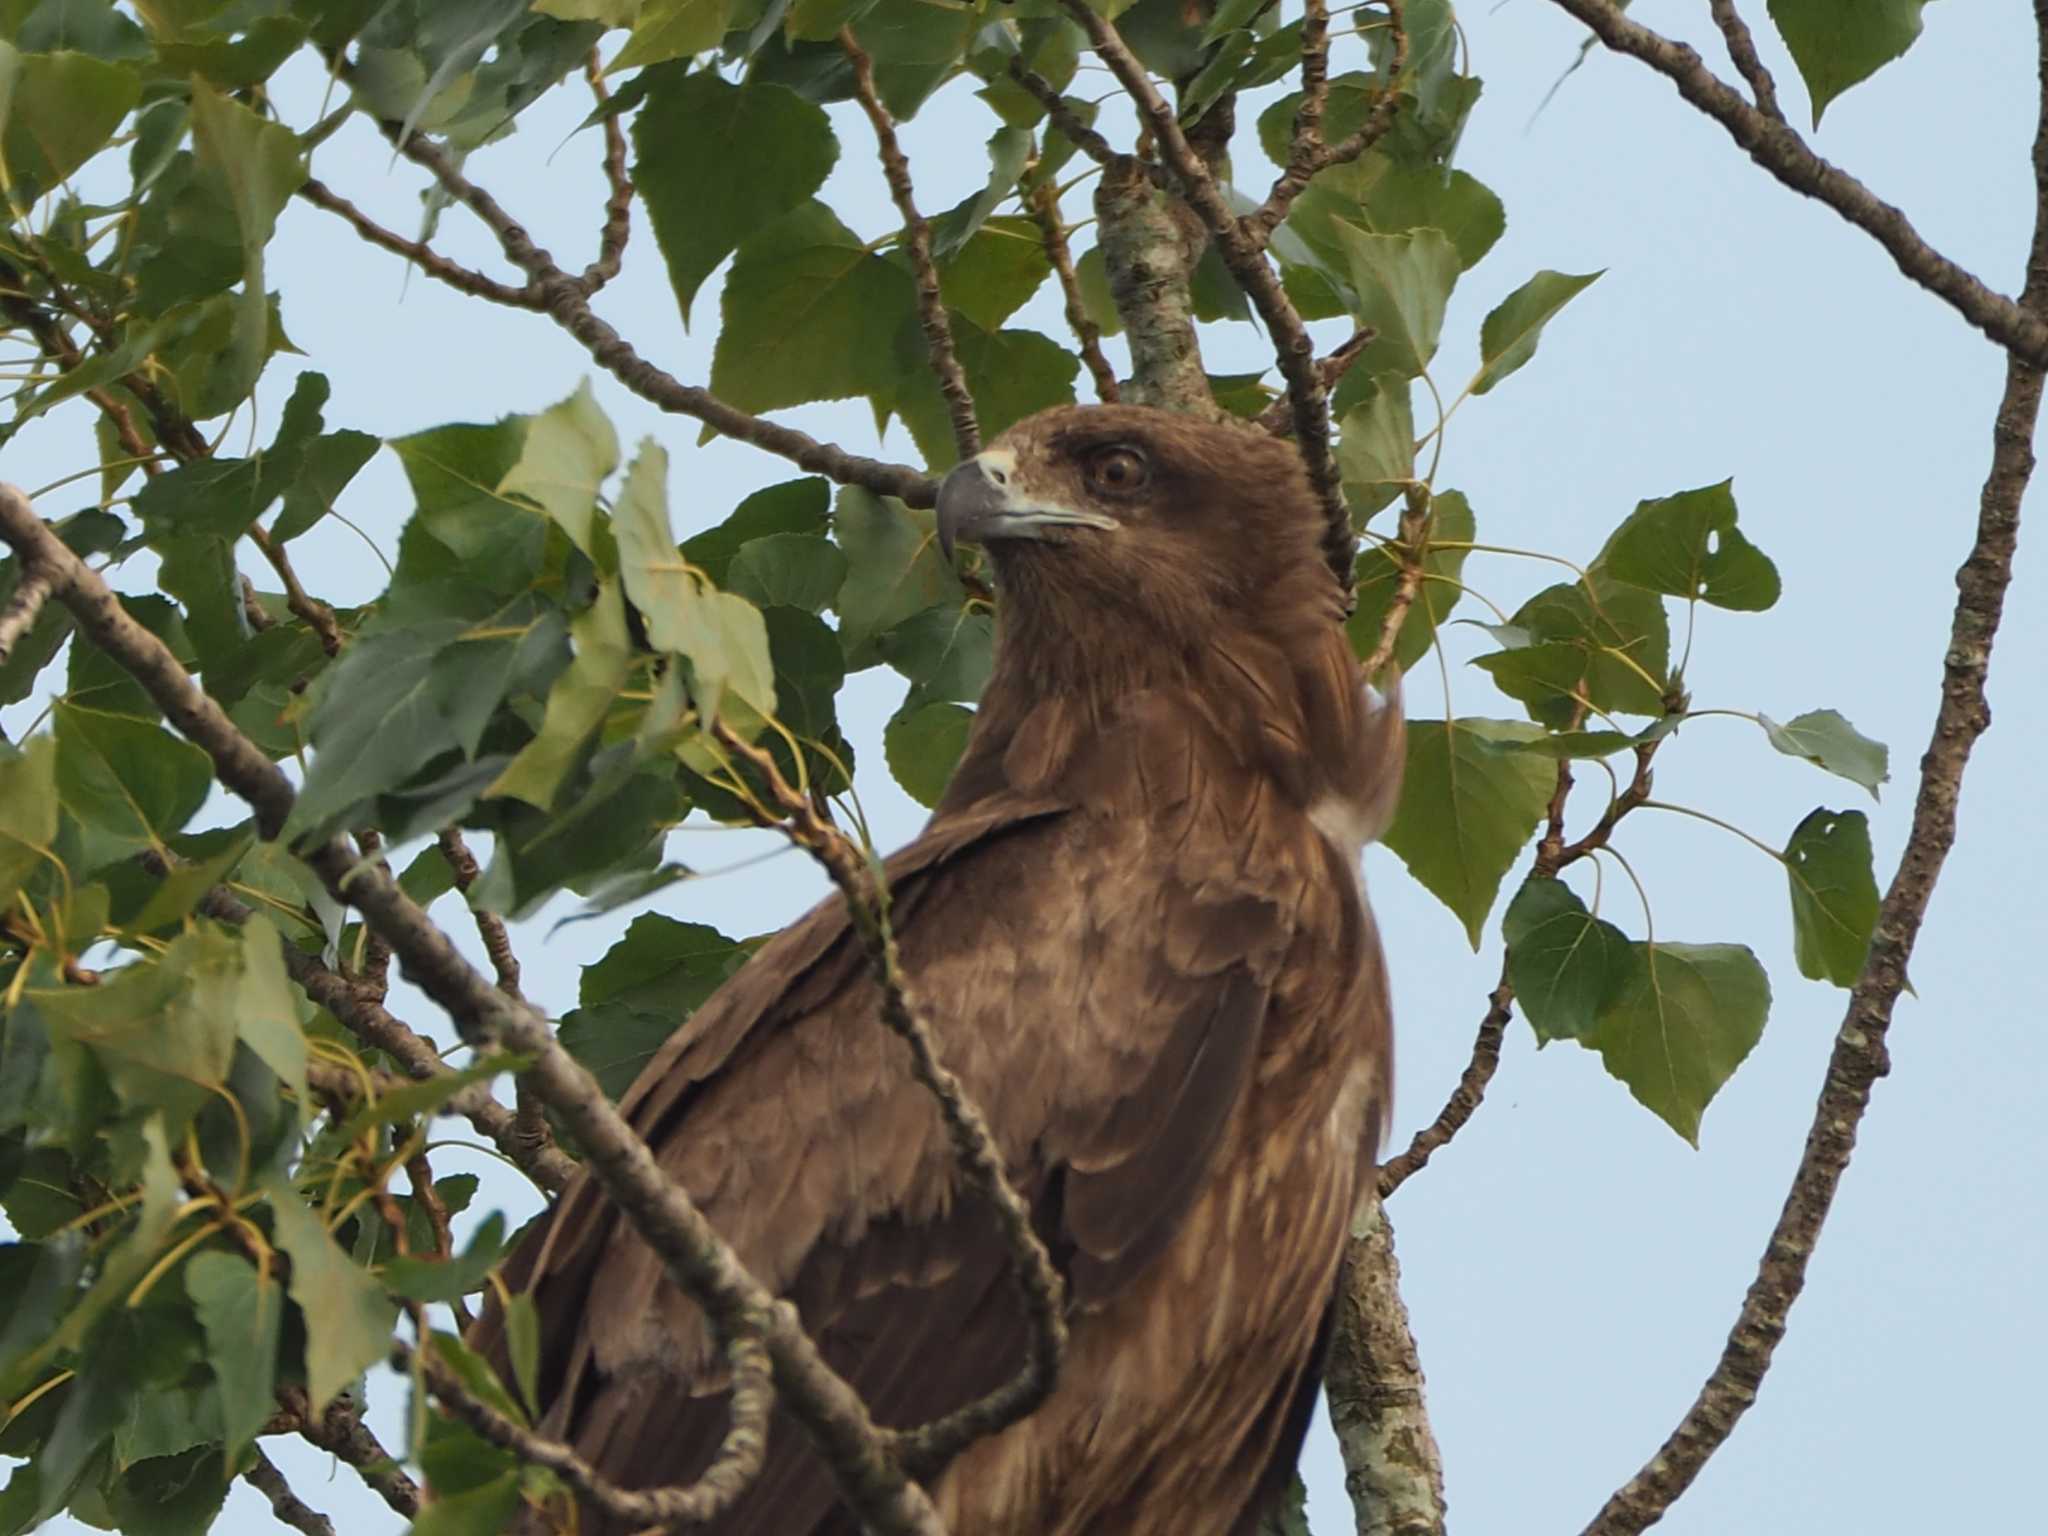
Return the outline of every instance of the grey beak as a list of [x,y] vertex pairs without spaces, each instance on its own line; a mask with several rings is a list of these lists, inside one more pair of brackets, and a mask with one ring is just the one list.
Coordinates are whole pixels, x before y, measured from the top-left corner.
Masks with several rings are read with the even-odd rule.
[[1116,520],[1105,514],[1034,502],[1019,495],[1014,484],[1014,456],[1009,450],[991,449],[954,467],[941,482],[936,501],[937,536],[944,557],[951,564],[956,542],[988,543],[998,539],[1041,539],[1047,527],[1077,526],[1108,530],[1118,527]]
[[997,483],[979,455],[959,464],[942,479],[936,502],[936,528],[941,552],[951,565],[957,541],[976,542],[1009,511],[1010,504],[1005,488]]

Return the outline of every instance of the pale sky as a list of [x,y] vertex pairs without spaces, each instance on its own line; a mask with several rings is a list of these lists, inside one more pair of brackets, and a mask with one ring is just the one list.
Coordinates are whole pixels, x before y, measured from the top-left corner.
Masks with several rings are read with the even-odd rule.
[[[1701,611],[1690,676],[1697,704],[1789,714],[1832,706],[1893,750],[1884,802],[1771,750],[1744,721],[1696,721],[1658,759],[1658,796],[1722,815],[1778,846],[1814,806],[1870,811],[1882,885],[1896,860],[1936,699],[1956,567],[1968,548],[2003,358],[1938,301],[1909,286],[1869,240],[1775,184],[1641,65],[1598,52],[1537,112],[1583,33],[1544,0],[1516,0],[1461,16],[1485,90],[1459,159],[1507,203],[1508,233],[1453,296],[1439,376],[1466,376],[1484,312],[1539,268],[1607,273],[1550,326],[1534,363],[1453,421],[1438,486],[1470,495],[1482,540],[1587,558],[1638,500],[1733,477],[1746,533],[1778,563],[1785,598],[1764,616]],[[2036,786],[2048,711],[2029,674],[2048,647],[2043,556],[2024,547],[1990,688],[1995,718],[1966,783],[1959,844],[1936,896],[1861,1144],[1760,1402],[1663,1527],[1681,1533],[2000,1531],[2037,1519],[2048,1325],[2044,1318],[2044,1066],[2027,957],[2048,935],[2037,879],[2048,833]],[[1664,1439],[1715,1360],[1795,1166],[1845,994],[1797,974],[1782,872],[1750,847],[1698,821],[1642,812],[1620,843],[1649,886],[1660,938],[1749,943],[1771,972],[1775,1001],[1762,1043],[1708,1111],[1695,1152],[1568,1043],[1538,1053],[1519,1018],[1484,1110],[1391,1207],[1458,1536],[1576,1531]],[[335,385],[327,421],[390,435],[547,406],[596,370],[550,322],[460,297],[359,244],[329,216],[294,203],[269,257],[288,332]],[[1908,211],[1929,240],[2007,293],[2017,290],[2029,229],[2034,37],[2021,7],[1933,5],[1913,52],[1832,106],[1816,145]],[[1394,975],[1400,1082],[1392,1148],[1433,1117],[1462,1067],[1499,967],[1498,913],[1476,958],[1456,922],[1381,849],[1366,864]],[[569,265],[588,259],[596,217],[595,135],[564,140],[586,104],[564,89],[469,166]],[[652,411],[598,375],[595,388],[628,443],[651,432],[671,450],[677,523],[693,532],[790,467]],[[643,220],[622,277],[599,305],[646,353],[689,382],[708,376],[717,279],[685,336]],[[796,855],[664,893],[654,906],[741,935],[786,923],[824,889]],[[957,83],[904,129],[924,208],[944,208],[984,179],[985,116]],[[358,121],[318,152],[315,172],[401,229],[412,228],[419,179]],[[922,822],[872,750],[903,683],[879,670],[851,681],[840,712],[870,766],[860,785],[879,842],[897,846]],[[574,1004],[578,971],[624,929],[624,917],[524,936],[528,994],[557,1014]],[[349,1533],[399,1527],[354,1476],[296,1442],[267,1441],[303,1496]],[[827,199],[864,236],[894,227],[862,122],[835,108],[846,149]],[[343,603],[373,595],[383,573],[354,536],[328,523],[297,546],[311,586]],[[82,467],[81,416],[63,413],[0,452],[0,476],[31,487]],[[343,505],[388,554],[411,505],[395,460],[380,455]],[[1335,1447],[1321,1427],[1304,1461],[1320,1536],[1349,1529]],[[877,445],[864,403],[784,413],[858,450],[913,457],[900,430]],[[1475,555],[1465,577],[1505,609],[1553,580],[1555,567]],[[1687,38],[1728,72],[1704,4],[1640,0],[1631,14]],[[1467,629],[1446,666],[1455,713],[1516,714],[1472,667]],[[685,838],[679,856],[712,868],[773,845],[756,833]],[[1750,17],[1794,121],[1805,122],[1805,96],[1755,0]],[[1259,365],[1262,341],[1240,325],[1205,342],[1212,372]],[[318,77],[295,64],[282,97],[300,127],[318,111]],[[449,253],[488,263],[487,242],[459,211],[442,220]],[[1440,717],[1444,683],[1426,661],[1408,689],[1413,714]],[[268,1510],[243,1486],[217,1528],[262,1530]],[[1051,286],[1018,319],[1066,339]],[[298,359],[280,358],[261,392],[272,422]],[[1641,937],[1641,911],[1611,882],[1605,915]],[[385,1390],[372,1422],[395,1445],[398,1397]],[[486,1186],[523,1216],[531,1194],[497,1178]],[[51,516],[85,504],[89,481],[51,496]],[[408,992],[399,1011],[425,1027],[430,1006]]]

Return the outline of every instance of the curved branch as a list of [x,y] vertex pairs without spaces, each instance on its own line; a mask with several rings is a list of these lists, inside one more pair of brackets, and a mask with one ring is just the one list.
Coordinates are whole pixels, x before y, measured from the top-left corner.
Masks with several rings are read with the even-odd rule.
[[1743,100],[1740,94],[1708,70],[1696,51],[1625,17],[1609,0],[1551,0],[1587,26],[1607,49],[1634,57],[1670,80],[1685,100],[1718,123],[1759,166],[1789,188],[1825,204],[1877,241],[1907,278],[1947,302],[1971,324],[2003,348],[2036,366],[2048,366],[2048,317],[1989,288],[1981,280],[1927,243],[1900,209],[1879,199],[1864,183],[1817,154],[1793,128]]
[[1722,32],[1731,60],[1750,87],[1758,110],[1774,121],[1784,122],[1785,118],[1777,98],[1775,81],[1758,54],[1752,34],[1736,7],[1735,0],[1710,0],[1711,14]]
[[1023,200],[1027,211],[1039,228],[1041,242],[1061,288],[1066,319],[1077,340],[1078,349],[1094,383],[1099,402],[1114,403],[1121,399],[1118,380],[1102,349],[1100,328],[1089,318],[1080,290],[1077,272],[1060,213],[1058,191],[1049,178]]
[[1414,1135],[1407,1149],[1381,1166],[1377,1191],[1381,1200],[1389,1197],[1455,1137],[1476,1112],[1499,1065],[1506,1027],[1512,1017],[1514,994],[1504,957],[1500,982],[1490,997],[1490,1006],[1477,1031],[1470,1060],[1451,1095],[1432,1123]]
[[281,1470],[258,1448],[252,1448],[253,1459],[241,1475],[266,1498],[279,1522],[308,1536],[335,1536],[334,1527],[327,1517],[310,1507],[293,1491]]
[[[2044,371],[2018,354],[2009,357],[2004,393],[1994,421],[1992,462],[1981,494],[1975,541],[1956,578],[1958,592],[1932,739],[1922,762],[1909,838],[1878,914],[1869,954],[1848,999],[1803,1151],[1785,1202],[1722,1355],[1687,1413],[1653,1458],[1610,1499],[1586,1529],[1586,1536],[1632,1536],[1656,1521],[1694,1479],[1755,1399],[1806,1280],[1807,1267],[1854,1149],[1858,1127],[1876,1081],[1890,1070],[1886,1039],[1919,929],[1953,840],[1962,781],[1974,744],[1991,723],[1985,683],[2017,544],[2020,505],[2035,464],[2031,445],[2042,406]],[[2048,0],[2035,0],[2044,101],[2033,152],[2037,199],[2036,223],[2020,305],[2034,326],[2048,310]]]

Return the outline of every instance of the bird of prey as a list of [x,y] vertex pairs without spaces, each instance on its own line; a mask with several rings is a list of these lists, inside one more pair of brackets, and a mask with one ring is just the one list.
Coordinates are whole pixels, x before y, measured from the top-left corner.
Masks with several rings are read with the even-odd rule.
[[[947,1064],[983,1110],[1064,1280],[1071,1341],[1054,1391],[1032,1415],[965,1450],[927,1486],[950,1530],[972,1536],[1244,1536],[1291,1472],[1318,1384],[1341,1249],[1376,1153],[1390,1091],[1391,1027],[1382,953],[1360,881],[1360,849],[1390,817],[1404,753],[1400,709],[1363,680],[1342,626],[1346,604],[1319,548],[1322,520],[1294,447],[1253,430],[1130,406],[1062,407],[1030,417],[945,477],[936,507],[939,539],[983,544],[1000,589],[997,659],[956,774],[924,832],[885,864],[905,972]],[[913,1427],[961,1407],[1016,1375],[1026,1355],[1025,1309],[991,1209],[965,1185],[935,1106],[879,1014],[877,985],[836,895],[760,949],[655,1055],[619,1107],[755,1274],[786,1299],[885,1427]],[[628,1488],[680,1483],[702,1472],[726,1427],[725,1369],[699,1312],[594,1184],[575,1184],[508,1267],[507,1283],[534,1296],[541,1325],[540,1426]],[[708,1530],[716,1536],[817,1536],[858,1530],[800,1429],[778,1413],[763,1474]],[[586,1508],[583,1532],[624,1531]]]

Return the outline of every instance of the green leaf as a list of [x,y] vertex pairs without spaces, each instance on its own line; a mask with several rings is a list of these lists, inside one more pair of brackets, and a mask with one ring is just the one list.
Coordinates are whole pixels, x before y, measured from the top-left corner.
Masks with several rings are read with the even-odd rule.
[[[1662,601],[1652,593],[1627,584],[1596,567],[1583,581],[1561,583],[1537,593],[1511,616],[1511,626],[1524,631],[1535,648],[1561,644],[1576,650],[1577,657],[1559,660],[1547,649],[1536,661],[1538,690],[1509,688],[1502,671],[1494,670],[1505,691],[1527,703],[1531,716],[1555,730],[1568,728],[1574,710],[1568,695],[1582,681],[1593,708],[1640,715],[1661,715],[1669,661],[1669,625]],[[1480,657],[1477,663],[1492,670],[1510,665]],[[1532,662],[1514,663],[1510,671],[1523,672]]]
[[511,1294],[503,1309],[506,1341],[517,1389],[529,1413],[537,1414],[539,1401],[540,1331],[537,1308],[529,1292]]
[[536,503],[605,574],[615,566],[615,551],[599,531],[603,521],[596,502],[601,485],[619,465],[620,452],[617,434],[584,380],[569,398],[529,419],[518,460],[496,486],[500,495],[523,495]]
[[355,1110],[336,1135],[343,1142],[351,1141],[372,1127],[385,1124],[401,1124],[418,1116],[433,1114],[472,1083],[487,1081],[523,1065],[527,1058],[494,1053],[464,1067],[394,1088]]
[[1475,950],[1501,881],[1532,835],[1554,789],[1555,773],[1542,762],[1512,748],[1537,733],[1518,722],[1463,719],[1409,721],[1402,795],[1394,820],[1382,839],[1422,885],[1457,915]]
[[992,171],[983,188],[929,223],[933,259],[941,265],[954,259],[999,206],[1014,192],[1033,147],[1032,135],[1024,129],[1006,126],[998,129],[986,143]]
[[1583,1043],[1599,1052],[1608,1071],[1628,1087],[1632,1095],[1696,1147],[1702,1111],[1759,1040],[1771,1001],[1769,979],[1753,953],[1743,946],[1631,943],[1630,977]]
[[[965,374],[983,436],[990,439],[1015,422],[1044,408],[1074,402],[1073,382],[1080,365],[1074,352],[1040,333],[1021,330],[985,331],[958,314],[950,316],[956,356]],[[920,324],[908,320],[896,338],[900,381],[893,401],[922,456],[935,472],[951,466],[959,458],[947,408],[930,364],[928,344]]]
[[1599,1015],[1618,997],[1633,965],[1626,936],[1618,928],[1593,916],[1569,887],[1555,878],[1531,878],[1519,889],[1503,916],[1509,978],[1540,1046],[1557,1039],[1580,1039],[1594,1028]]
[[822,204],[811,201],[742,243],[722,293],[723,322],[714,351],[710,386],[714,395],[742,409],[755,412],[817,400],[860,396],[891,397],[897,381],[896,340],[906,321],[915,324],[915,287],[907,271],[873,253]]
[[1359,301],[1357,320],[1379,332],[1375,347],[1383,347],[1405,375],[1422,374],[1437,350],[1446,302],[1462,268],[1458,252],[1439,230],[1422,229],[1399,235],[1374,235],[1347,224],[1338,227]]
[[407,1298],[428,1302],[450,1302],[476,1291],[484,1284],[488,1272],[503,1258],[505,1250],[505,1219],[502,1212],[494,1212],[487,1216],[461,1254],[450,1259],[393,1257],[384,1263],[382,1275],[386,1287]]
[[1456,249],[1461,266],[1467,271],[1485,256],[1505,231],[1505,213],[1497,195],[1466,172],[1433,165],[1402,163],[1374,150],[1350,165],[1334,166],[1315,176],[1290,211],[1285,228],[1303,241],[1321,263],[1337,274],[1349,269],[1339,230],[1345,223],[1380,235],[1396,235],[1428,227],[1441,231]]
[[938,700],[971,702],[979,698],[993,667],[994,621],[986,609],[934,607],[914,615],[879,636],[876,644],[885,662],[916,685],[918,701]]
[[631,132],[636,152],[633,179],[643,198],[687,328],[692,302],[702,283],[745,238],[805,203],[824,183],[837,158],[838,146],[824,109],[782,86],[760,82],[731,85],[710,69],[679,76],[657,71]]
[[633,657],[618,578],[601,581],[593,604],[570,623],[575,658],[550,687],[540,728],[484,793],[488,796],[514,796],[543,811],[550,809],[560,789],[573,772],[609,714],[631,672]]
[[1824,110],[1834,99],[1904,54],[1921,33],[1924,0],[1770,0],[1768,9],[1809,91],[1816,129]]
[[1474,395],[1485,394],[1506,377],[1521,368],[1534,356],[1543,328],[1568,301],[1602,275],[1601,271],[1577,276],[1545,270],[1536,274],[1487,315],[1481,330],[1482,364],[1468,387]]
[[219,1388],[227,1460],[233,1464],[275,1410],[274,1387],[284,1296],[275,1279],[261,1278],[253,1265],[236,1253],[210,1248],[195,1255],[184,1268],[184,1282],[207,1340],[209,1364]]
[[942,297],[948,308],[959,312],[985,331],[994,331],[1041,288],[1052,269],[1036,224],[1026,217],[1009,216],[988,219],[952,258],[938,264]]
[[1888,780],[1888,750],[1884,745],[1861,735],[1842,715],[1833,710],[1808,711],[1782,724],[1761,713],[1757,717],[1771,744],[1782,753],[1804,759],[1869,791],[1874,800],[1880,798],[1880,786]]
[[290,1295],[306,1318],[305,1361],[308,1397],[316,1414],[387,1352],[395,1310],[378,1285],[335,1244],[322,1221],[284,1180],[272,1180],[266,1186],[277,1242],[291,1258]]
[[850,671],[873,665],[882,658],[874,645],[875,637],[923,609],[941,605],[957,611],[966,597],[958,579],[938,551],[931,512],[912,512],[900,500],[878,496],[850,485],[841,489],[834,516],[836,538],[848,561],[848,572],[837,599],[841,636]]
[[239,1040],[290,1090],[298,1103],[306,1102],[306,1067],[308,1052],[295,995],[284,968],[280,949],[281,937],[267,918],[255,914],[242,928],[239,982],[235,985],[233,1006]]
[[51,736],[35,736],[20,749],[0,744],[0,910],[11,909],[17,892],[52,853],[58,827],[57,744]]
[[831,606],[846,575],[846,556],[829,539],[817,534],[786,533],[767,536],[744,544],[735,556],[728,571],[727,584],[733,592],[764,608],[777,605],[792,606],[815,614]]
[[1406,379],[1389,374],[1377,380],[1374,394],[1342,417],[1336,456],[1347,499],[1358,518],[1368,518],[1394,501],[1415,477],[1415,437],[1409,384]]
[[910,796],[926,807],[936,806],[966,745],[973,723],[973,712],[953,702],[933,702],[897,713],[885,727],[884,750],[892,774]]
[[458,1493],[439,1496],[421,1511],[409,1528],[409,1536],[496,1536],[507,1529],[522,1503],[522,1474],[516,1466],[487,1481]]
[[1577,760],[1605,758],[1636,745],[1638,738],[1624,732],[1609,730],[1556,731],[1517,745],[1519,750],[1554,759],[1570,759]]
[[204,752],[150,720],[92,710],[59,700],[51,709],[58,744],[57,781],[62,804],[111,852],[128,852],[159,845],[185,825],[204,803],[213,785],[213,765]]
[[298,137],[282,124],[259,117],[255,112],[196,80],[192,88],[193,136],[200,160],[225,180],[240,231],[243,255],[243,294],[233,333],[234,373],[229,392],[238,401],[252,389],[272,348],[270,309],[264,279],[263,253],[275,228],[277,216],[308,176]]
[[765,629],[759,610],[738,596],[703,587],[697,575],[686,568],[673,535],[666,500],[667,454],[650,438],[642,443],[619,494],[613,524],[626,592],[645,623],[651,645],[688,659],[696,682],[698,706],[707,717],[718,712],[728,689],[761,716],[774,711],[774,678]]
[[76,52],[26,53],[0,41],[0,156],[4,156],[9,193],[16,206],[25,210],[95,156],[139,99],[142,83],[133,69]]
[[968,42],[985,20],[977,6],[937,0],[879,0],[854,19],[851,26],[860,44],[871,54],[878,97],[899,123],[909,121],[923,103],[958,67]]
[[[1464,594],[1458,581],[1477,527],[1467,498],[1459,491],[1446,491],[1434,497],[1430,535],[1432,546],[1422,559],[1424,578],[1397,632],[1393,660],[1405,673],[1430,650],[1441,627]],[[1379,544],[1363,549],[1356,563],[1356,607],[1346,626],[1355,652],[1363,660],[1374,654],[1400,581],[1402,563],[1391,545]],[[1438,540],[1454,547],[1434,548]]]
[[598,1077],[607,1094],[615,1099],[625,1092],[653,1052],[741,966],[748,952],[745,946],[710,927],[647,912],[634,919],[623,937],[598,961],[584,969],[580,986],[580,1006],[564,1017],[559,1031],[563,1046]]
[[1619,580],[1656,591],[1739,611],[1762,611],[1776,604],[1782,587],[1775,565],[1739,531],[1731,480],[1641,503],[1609,539],[1596,564]]
[[831,487],[825,479],[812,477],[771,485],[746,496],[723,523],[692,536],[681,546],[685,560],[701,569],[714,584],[726,586],[730,563],[744,543],[778,533],[825,533],[829,526]]
[[728,29],[732,0],[643,0],[630,40],[608,67],[614,73],[700,53],[718,45]]
[[1860,812],[1836,812],[1821,808],[1802,819],[1784,850],[1793,915],[1796,960],[1804,976],[1851,988],[1861,975],[1878,915],[1880,900],[1875,878],[1867,818]]
[[307,444],[296,479],[284,493],[284,502],[272,527],[272,539],[283,543],[300,536],[331,512],[342,493],[383,444],[380,438],[360,431],[344,430],[318,437]]

